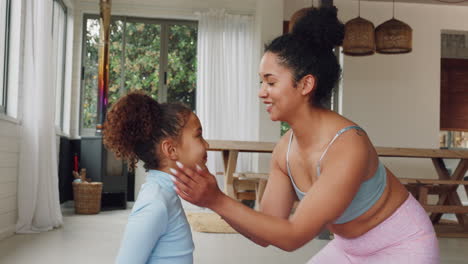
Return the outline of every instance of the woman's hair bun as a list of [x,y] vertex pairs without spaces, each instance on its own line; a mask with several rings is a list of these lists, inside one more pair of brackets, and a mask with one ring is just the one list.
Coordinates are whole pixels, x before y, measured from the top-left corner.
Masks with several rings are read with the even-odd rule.
[[297,20],[292,29],[292,36],[306,42],[311,46],[314,46],[318,48],[332,48],[341,45],[344,37],[344,25],[337,18],[337,7],[323,7],[321,8],[312,8],[306,11],[302,17]]

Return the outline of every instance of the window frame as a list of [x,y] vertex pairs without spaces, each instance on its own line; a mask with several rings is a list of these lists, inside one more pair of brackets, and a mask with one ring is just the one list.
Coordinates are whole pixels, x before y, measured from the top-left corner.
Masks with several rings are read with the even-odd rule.
[[[127,22],[134,23],[140,23],[157,24],[161,26],[161,42],[159,62],[159,73],[158,102],[162,103],[167,101],[168,89],[167,85],[165,82],[165,75],[168,71],[169,61],[168,62],[169,40],[169,26],[174,25],[191,25],[198,26],[198,21],[194,20],[150,18],[146,17],[124,16],[115,15],[117,16],[111,16],[111,23],[117,20],[120,20],[124,22],[124,28],[122,46],[122,51],[125,52],[126,43],[125,32]],[[87,19],[100,19],[100,15],[87,13],[83,14],[82,29],[82,48],[81,65],[80,88],[80,100],[79,123],[79,135],[88,137],[91,136],[96,136],[95,132],[96,128],[83,128],[84,93],[85,85],[84,79],[85,75],[85,68],[84,63],[87,51],[86,46]],[[122,57],[121,64],[121,68],[125,69],[124,57]],[[124,85],[122,83],[119,89],[123,89]],[[124,82],[123,77],[120,82]],[[124,70],[122,72],[123,75]]]
[[[442,29],[440,33],[440,43],[441,47],[440,66],[441,71],[440,90],[440,100],[441,100],[439,108],[440,117],[439,128],[439,136],[440,148],[459,150],[457,149],[466,150],[468,147],[468,131],[464,125],[463,120],[461,121],[453,120],[453,110],[450,114],[450,106],[462,107],[463,103],[444,103],[443,100],[452,101],[456,96],[448,87],[453,84],[452,82],[448,83],[443,83],[452,78],[443,75],[448,74],[451,67],[460,69],[464,67],[466,68],[465,62],[461,62],[468,60],[468,56],[462,54],[468,49],[468,31],[454,30],[448,30]],[[461,144],[459,145],[455,142],[457,133],[461,133]],[[460,37],[461,39],[453,41],[453,37]]]
[[8,90],[9,56],[10,31],[10,27],[11,5],[11,0],[6,0],[5,19],[5,33],[4,46],[3,63],[4,67],[1,73],[3,76],[2,83],[0,83],[1,87],[0,93],[2,94],[2,100],[0,100],[0,114],[7,114],[7,106]]
[[[65,93],[66,67],[67,40],[68,20],[68,9],[65,3],[61,0],[53,0],[53,2],[58,4],[62,10],[64,15],[63,22],[63,35],[61,36],[62,40],[63,49],[62,54],[57,54],[57,56],[61,56],[61,68],[62,70],[61,75],[61,80],[60,87],[56,87],[54,88],[57,96],[57,89],[60,88],[61,92],[60,94],[60,98],[55,98],[56,101],[55,104],[57,107],[57,100],[60,100],[59,105],[60,105],[60,109],[55,108],[55,112],[60,111],[60,115],[59,120],[55,120],[56,127],[60,132],[64,132],[64,115]],[[52,27],[52,34],[54,29],[55,23],[54,5],[53,4]],[[57,64],[54,70],[56,75],[60,73],[57,72],[58,66]],[[57,84],[54,82],[54,86]]]

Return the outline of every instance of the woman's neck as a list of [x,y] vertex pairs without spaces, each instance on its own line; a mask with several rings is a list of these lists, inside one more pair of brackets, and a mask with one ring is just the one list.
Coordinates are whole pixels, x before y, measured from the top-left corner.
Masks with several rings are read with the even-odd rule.
[[293,130],[295,139],[304,150],[311,148],[316,149],[314,148],[320,147],[328,141],[330,130],[334,130],[333,128],[333,116],[337,114],[327,109],[319,108],[315,108],[307,107],[307,108],[297,112],[294,116],[288,123]]

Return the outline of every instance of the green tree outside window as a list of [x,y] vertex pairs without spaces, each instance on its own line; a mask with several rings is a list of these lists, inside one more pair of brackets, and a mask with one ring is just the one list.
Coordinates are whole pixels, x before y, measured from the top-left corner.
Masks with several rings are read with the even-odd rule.
[[[113,18],[111,26],[110,43],[109,51],[110,55],[109,90],[108,95],[109,107],[121,96],[133,90],[143,90],[158,101],[181,102],[195,110],[196,87],[196,72],[197,26],[196,22],[185,22],[129,18]],[[82,129],[94,129],[96,124],[97,110],[97,89],[99,37],[99,18],[90,16],[86,21],[85,44],[85,53],[83,57],[84,73],[82,101]],[[164,98],[160,98],[162,93],[166,94]]]

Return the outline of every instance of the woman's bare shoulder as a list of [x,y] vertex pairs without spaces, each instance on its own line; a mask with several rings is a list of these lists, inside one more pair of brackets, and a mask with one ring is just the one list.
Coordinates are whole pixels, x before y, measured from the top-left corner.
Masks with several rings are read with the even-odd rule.
[[280,138],[274,148],[272,155],[272,162],[276,164],[282,171],[286,169],[286,158],[289,142],[292,132],[291,128]]
[[280,138],[275,146],[273,151],[273,155],[284,155],[285,157],[288,147],[290,138],[292,133],[292,129],[290,129]]

